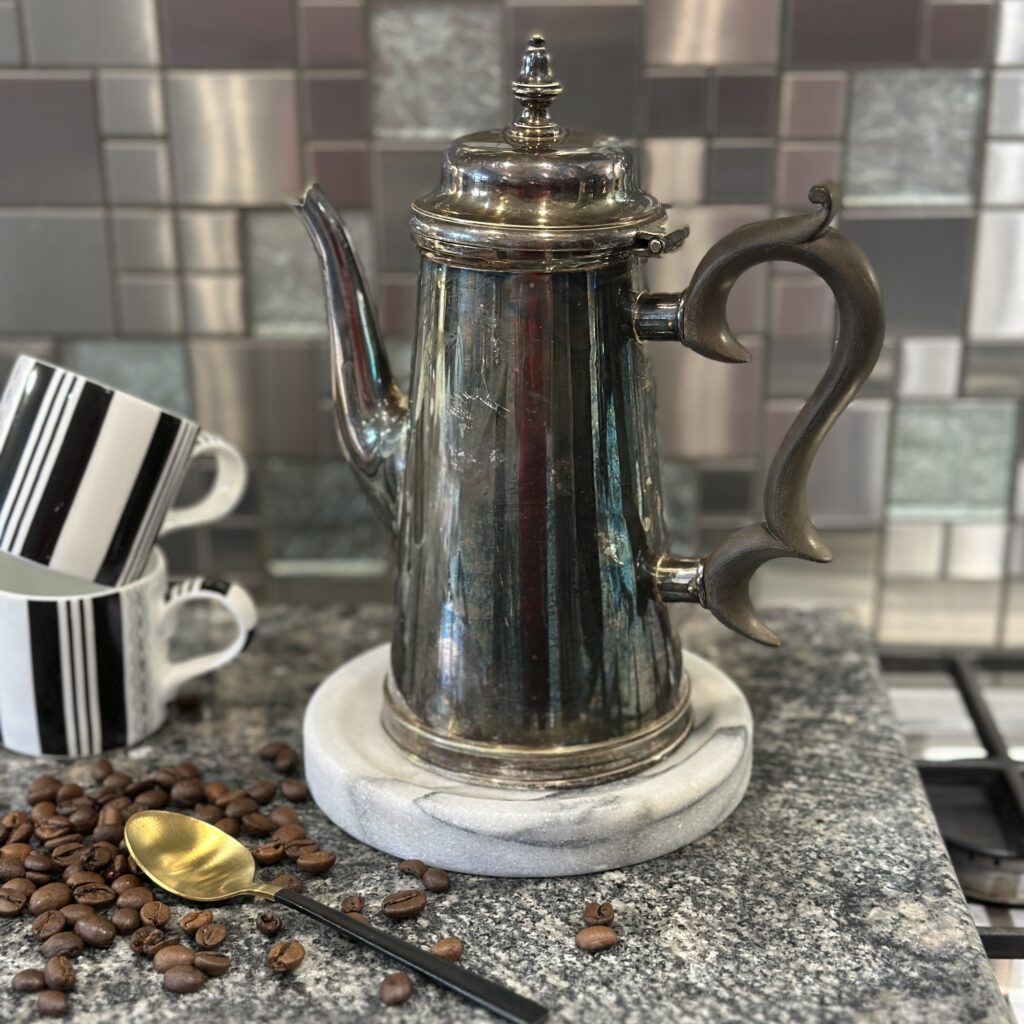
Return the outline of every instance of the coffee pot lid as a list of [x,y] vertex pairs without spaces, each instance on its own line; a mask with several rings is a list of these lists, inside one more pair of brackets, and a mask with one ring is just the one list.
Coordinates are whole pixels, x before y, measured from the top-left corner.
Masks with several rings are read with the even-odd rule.
[[523,57],[522,71],[513,84],[513,94],[523,109],[508,128],[478,132],[455,140],[447,150],[438,188],[413,202],[412,230],[418,245],[435,255],[483,255],[488,252],[503,266],[509,249],[563,254],[589,250],[599,262],[610,249],[630,248],[638,231],[665,219],[662,205],[639,187],[635,158],[630,148],[612,136],[565,129],[553,121],[548,109],[563,88],[553,75],[544,37],[534,34]]

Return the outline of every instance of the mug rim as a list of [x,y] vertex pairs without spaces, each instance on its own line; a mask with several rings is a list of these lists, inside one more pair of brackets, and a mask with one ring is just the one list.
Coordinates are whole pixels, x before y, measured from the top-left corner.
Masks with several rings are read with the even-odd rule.
[[[146,571],[139,577],[126,583],[101,586],[101,589],[57,594],[31,593],[11,589],[3,584],[2,576],[0,576],[0,600],[12,600],[38,602],[58,602],[70,600],[93,600],[109,596],[115,593],[124,593],[145,585],[161,574],[166,575],[167,566],[166,557],[158,545],[154,545],[146,564]],[[50,572],[49,567],[38,562],[4,552],[8,557],[16,559],[24,564],[36,567],[44,573]],[[88,585],[90,581],[81,578],[82,585]]]

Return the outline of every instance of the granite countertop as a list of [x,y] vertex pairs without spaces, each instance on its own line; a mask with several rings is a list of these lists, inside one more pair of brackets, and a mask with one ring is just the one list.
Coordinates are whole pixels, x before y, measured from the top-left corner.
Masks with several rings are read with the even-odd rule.
[[[569,879],[493,879],[454,875],[450,893],[433,897],[417,920],[389,924],[377,911],[372,919],[423,945],[450,934],[465,941],[464,966],[480,970],[550,1006],[554,1021],[707,1022],[886,1021],[1011,1021],[957,885],[917,775],[895,728],[870,643],[857,627],[835,615],[786,613],[770,617],[786,646],[773,651],[733,637],[700,615],[686,642],[729,672],[749,697],[755,721],[754,768],[749,794],[731,818],[715,832],[682,851],[636,867]],[[108,950],[88,950],[77,960],[71,1019],[80,1022],[243,1021],[255,1024],[301,1021],[487,1021],[495,1019],[424,982],[402,1008],[385,1009],[377,999],[378,983],[391,968],[383,958],[283,909],[282,937],[299,939],[308,953],[295,975],[275,976],[262,965],[270,941],[255,929],[256,907],[242,901],[215,911],[228,928],[232,971],[191,996],[166,994],[149,962],[131,954],[124,939]],[[206,698],[196,711],[173,710],[170,724],[144,746],[111,759],[138,772],[188,758],[208,777],[242,784],[269,774],[255,752],[270,737],[300,745],[302,710],[311,691],[338,663],[389,637],[390,610],[382,606],[351,608],[264,607],[260,633],[245,655],[202,687]],[[389,891],[409,886],[393,859],[351,840],[309,806],[300,812],[311,835],[339,856],[331,874],[306,882],[306,893],[335,905],[344,893],[362,892],[371,908]],[[23,966],[42,966],[25,918],[0,921],[0,1020],[34,1020],[35,997],[13,995],[8,978]],[[29,779],[46,771],[84,782],[88,768],[0,754],[0,806],[20,805]],[[612,900],[620,945],[596,956],[579,952],[572,941],[586,900]],[[168,897],[176,917],[186,908]]]

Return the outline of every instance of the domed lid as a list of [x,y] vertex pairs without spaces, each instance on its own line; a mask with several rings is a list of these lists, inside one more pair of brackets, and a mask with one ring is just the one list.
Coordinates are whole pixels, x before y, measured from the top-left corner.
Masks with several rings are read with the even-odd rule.
[[475,133],[458,139],[447,150],[438,188],[413,203],[412,233],[423,249],[452,254],[490,251],[495,256],[509,248],[559,253],[588,250],[596,254],[615,248],[631,247],[640,228],[654,226],[665,217],[661,203],[640,188],[633,153],[615,137],[563,129],[552,120],[548,108],[563,88],[552,74],[544,38],[535,34],[524,55],[521,74],[513,82],[513,92],[523,110],[508,128]]

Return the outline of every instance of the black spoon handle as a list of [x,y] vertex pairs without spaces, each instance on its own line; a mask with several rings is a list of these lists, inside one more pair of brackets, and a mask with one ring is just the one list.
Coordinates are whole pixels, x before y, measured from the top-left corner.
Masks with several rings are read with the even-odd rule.
[[276,902],[300,911],[325,924],[329,925],[348,938],[361,942],[457,993],[514,1024],[539,1024],[547,1018],[548,1010],[541,1005],[499,984],[438,957],[382,930],[359,921],[344,913],[326,906],[304,895],[282,888],[273,896]]

